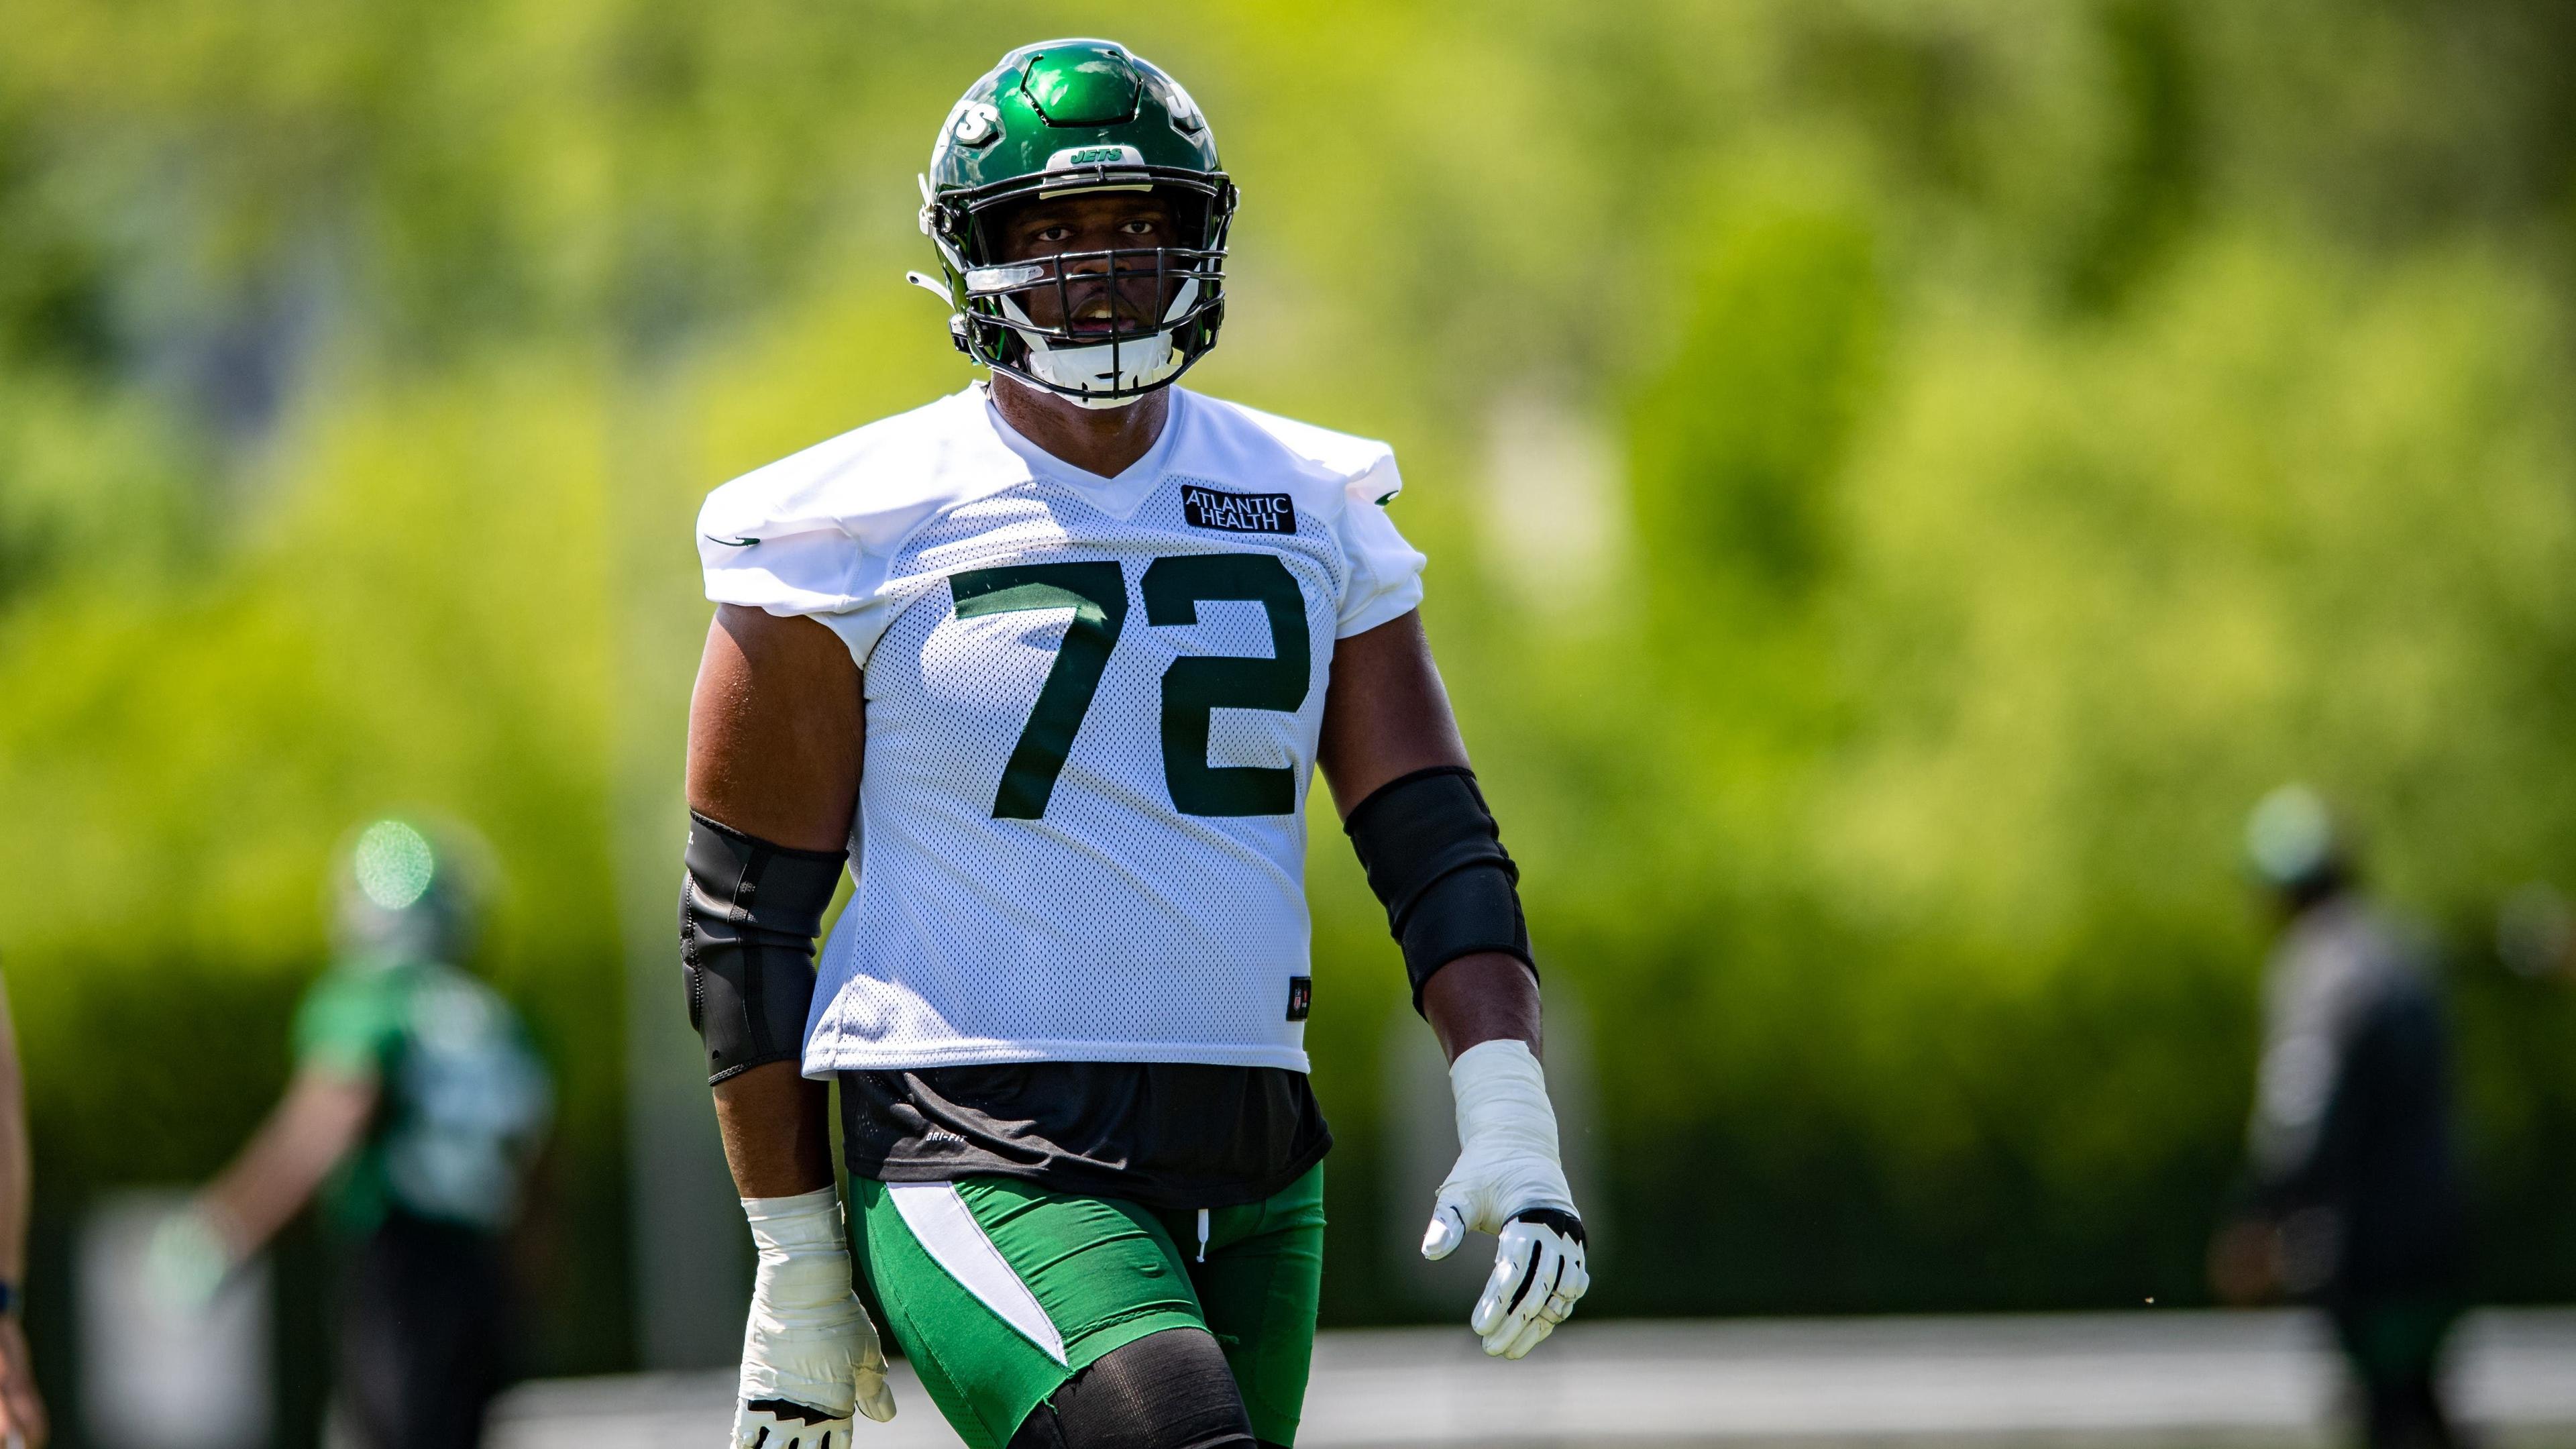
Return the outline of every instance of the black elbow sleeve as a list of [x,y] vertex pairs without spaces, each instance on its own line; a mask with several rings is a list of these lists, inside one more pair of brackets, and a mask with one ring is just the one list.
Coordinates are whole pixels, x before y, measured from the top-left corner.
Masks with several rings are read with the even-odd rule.
[[1517,889],[1517,868],[1499,841],[1499,830],[1467,767],[1437,767],[1406,774],[1375,791],[1353,810],[1345,824],[1373,890],[1387,910],[1391,932],[1402,948],[1417,1013],[1426,983],[1441,967],[1463,956],[1488,952],[1511,954],[1537,973]]
[[836,890],[847,853],[792,850],[738,832],[692,812],[680,906],[680,941],[690,1020],[706,1045],[711,1085],[764,1062],[799,1059],[815,985],[813,953],[823,914]]

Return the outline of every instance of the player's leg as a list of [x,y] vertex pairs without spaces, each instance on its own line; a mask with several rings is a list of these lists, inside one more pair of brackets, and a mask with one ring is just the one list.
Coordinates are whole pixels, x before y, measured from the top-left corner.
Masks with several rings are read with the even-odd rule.
[[[889,1185],[861,1178],[850,1183],[865,1270],[884,1308],[886,1322],[945,1417],[972,1449],[1005,1449],[1030,1416],[1069,1382],[1123,1348],[1154,1335],[1185,1329],[1204,1337],[1206,1326],[1177,1248],[1151,1214],[1129,1203],[1056,1194],[1003,1178],[972,1178],[953,1183]],[[1104,1375],[1102,1403],[1115,1396],[1106,1387],[1124,1374]]]
[[372,1449],[467,1449],[480,1442],[484,1409],[499,1387],[503,1280],[498,1243],[473,1230],[394,1213],[369,1237],[350,1266],[340,1328],[341,1398],[358,1439]]
[[1159,1331],[1108,1353],[1068,1379],[1026,1416],[1008,1449],[1258,1449],[1226,1355],[1212,1335],[1201,1328],[1176,1328]]
[[339,1314],[335,1327],[335,1406],[346,1415],[356,1440],[367,1449],[390,1449],[401,1442],[408,1380],[408,1346],[402,1328],[402,1277],[398,1246],[381,1227],[359,1243],[341,1268]]
[[1290,1446],[1295,1438],[1310,1370],[1320,1285],[1324,1218],[1320,1166],[1262,1203],[1211,1211],[1202,1254],[1197,1213],[1169,1212],[1154,1214],[1183,1259],[1211,1331],[1170,1330],[1130,1343],[1069,1380],[1026,1420],[1009,1449],[1157,1449],[1161,1446]]
[[1319,1302],[1324,1237],[1323,1170],[1320,1163],[1288,1187],[1260,1203],[1210,1212],[1205,1262],[1199,1262],[1196,1214],[1162,1213],[1166,1228],[1180,1241],[1209,1326],[1224,1351],[1256,1436],[1264,1445],[1289,1446],[1294,1442],[1309,1378]]
[[2355,1377],[2363,1413],[2364,1441],[2374,1449],[2447,1449],[2458,1441],[2442,1398],[2440,1374],[2443,1347],[2459,1309],[2445,1302],[2403,1300],[2341,1306],[2334,1315],[2335,1328]]

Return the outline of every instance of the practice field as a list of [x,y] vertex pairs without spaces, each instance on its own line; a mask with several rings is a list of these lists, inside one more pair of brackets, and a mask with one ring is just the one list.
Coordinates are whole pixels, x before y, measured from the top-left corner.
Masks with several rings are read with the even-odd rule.
[[[1684,1323],[1576,1323],[1517,1366],[1485,1360],[1464,1330],[1420,1329],[1325,1334],[1300,1449],[1370,1449],[1446,1445],[1605,1446],[1924,1444],[2115,1445],[2139,1449],[2326,1445],[2337,1370],[2305,1317],[2286,1313],[2141,1312],[2130,1314]],[[610,1441],[650,1449],[703,1449],[722,1440],[731,1376],[695,1374],[538,1383],[518,1389],[501,1406],[495,1449],[564,1449]],[[2465,1329],[2453,1362],[2461,1404],[2500,1449],[2576,1449],[2576,1310],[2482,1312]],[[855,1449],[927,1449],[956,1442],[900,1364],[895,1388],[902,1410],[893,1426],[860,1425]]]

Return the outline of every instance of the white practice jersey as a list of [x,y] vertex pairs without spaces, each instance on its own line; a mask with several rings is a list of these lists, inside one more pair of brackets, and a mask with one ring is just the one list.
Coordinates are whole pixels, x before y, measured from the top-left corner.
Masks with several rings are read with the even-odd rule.
[[1304,813],[1335,641],[1393,620],[1418,605],[1422,561],[1384,514],[1401,481],[1385,444],[1318,429],[1173,388],[1169,422],[1151,452],[1114,479],[1065,465],[1010,431],[979,386],[823,443],[722,486],[703,505],[700,544],[710,599],[820,619],[842,636],[865,674],[865,760],[852,852],[858,891],[827,942],[803,1060],[806,1073],[1036,1060],[1185,1062],[1306,1069],[1302,1040],[1309,982]]

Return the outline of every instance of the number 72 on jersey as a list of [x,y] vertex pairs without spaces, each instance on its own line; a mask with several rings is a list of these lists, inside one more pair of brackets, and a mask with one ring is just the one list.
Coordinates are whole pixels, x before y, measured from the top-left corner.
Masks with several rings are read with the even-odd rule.
[[[1166,782],[1176,810],[1210,818],[1291,814],[1297,801],[1295,770],[1285,767],[1210,766],[1206,760],[1214,708],[1296,712],[1309,695],[1312,658],[1303,594],[1280,558],[1267,552],[1169,555],[1150,562],[1138,585],[1149,627],[1194,626],[1203,601],[1246,601],[1262,606],[1272,635],[1273,657],[1191,656],[1174,660],[1161,679],[1161,744]],[[998,819],[1040,819],[1127,619],[1129,604],[1122,566],[1113,560],[1001,566],[960,572],[949,578],[957,619],[1024,611],[1071,608],[1073,617],[1027,721],[1005,766],[991,815]]]

